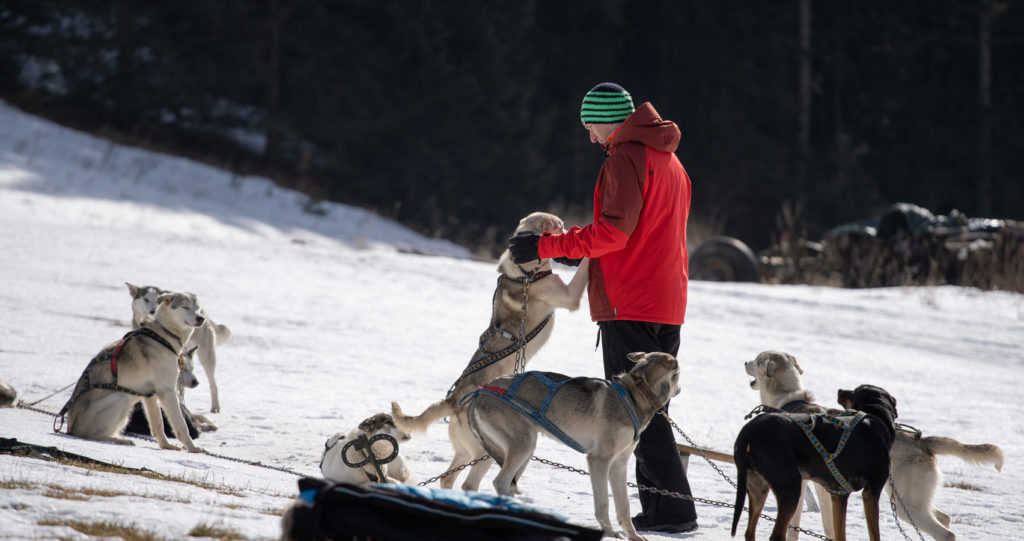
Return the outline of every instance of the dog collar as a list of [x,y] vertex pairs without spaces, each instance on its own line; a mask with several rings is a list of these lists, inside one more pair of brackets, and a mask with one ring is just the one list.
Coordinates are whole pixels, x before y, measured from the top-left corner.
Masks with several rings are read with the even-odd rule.
[[634,377],[637,387],[645,396],[649,400],[655,405],[655,411],[661,410],[664,406],[647,383],[642,377]]

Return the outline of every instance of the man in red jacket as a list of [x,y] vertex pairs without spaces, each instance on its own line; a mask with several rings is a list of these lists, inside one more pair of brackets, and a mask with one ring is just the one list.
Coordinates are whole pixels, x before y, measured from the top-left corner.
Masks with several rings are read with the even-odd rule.
[[[615,83],[600,83],[584,96],[580,117],[593,143],[600,143],[607,155],[599,174],[594,195],[593,223],[560,235],[524,235],[511,238],[508,246],[516,264],[539,258],[555,258],[563,262],[584,257],[590,257],[588,295],[592,319],[599,324],[606,378],[629,370],[628,352],[679,352],[681,326],[685,316],[688,276],[686,229],[691,197],[690,179],[674,152],[680,143],[680,130],[674,122],[663,120],[648,101],[634,110],[630,93]],[[635,453],[637,460],[636,475],[638,484],[690,495],[690,489],[669,422],[657,414],[640,437]],[[638,530],[678,533],[697,530],[696,511],[692,501],[641,491],[639,495],[643,511],[632,520]]]

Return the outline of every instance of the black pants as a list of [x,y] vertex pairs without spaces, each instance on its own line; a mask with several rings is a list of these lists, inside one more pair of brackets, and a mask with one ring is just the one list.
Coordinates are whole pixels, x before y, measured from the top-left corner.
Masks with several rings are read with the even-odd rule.
[[[606,379],[629,370],[634,364],[625,357],[630,352],[664,352],[677,356],[680,343],[680,326],[646,322],[617,320],[598,322],[603,346],[603,357]],[[680,493],[690,496],[691,492],[687,477],[682,465],[671,426],[663,415],[657,414],[642,433],[635,451],[637,484]],[[650,518],[654,524],[686,522],[696,520],[695,504],[691,501],[657,494],[641,490],[639,494],[643,514]]]

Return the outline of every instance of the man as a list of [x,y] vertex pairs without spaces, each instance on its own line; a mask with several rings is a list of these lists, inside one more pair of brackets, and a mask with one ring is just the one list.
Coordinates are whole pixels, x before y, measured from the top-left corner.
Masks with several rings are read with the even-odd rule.
[[[595,191],[593,223],[560,235],[521,235],[509,240],[510,251],[516,263],[523,263],[540,257],[567,260],[590,257],[588,295],[592,319],[598,323],[606,378],[629,370],[628,352],[679,352],[681,326],[685,315],[688,275],[686,228],[691,197],[690,179],[674,153],[680,141],[680,131],[674,122],[662,120],[649,101],[635,110],[630,94],[618,84],[600,83],[584,96],[580,117],[593,142],[601,144],[607,156],[599,174]],[[637,484],[687,495],[691,494],[669,422],[658,414],[642,434],[635,452]],[[642,512],[632,519],[638,530],[678,533],[697,530],[696,511],[692,501],[640,491]]]

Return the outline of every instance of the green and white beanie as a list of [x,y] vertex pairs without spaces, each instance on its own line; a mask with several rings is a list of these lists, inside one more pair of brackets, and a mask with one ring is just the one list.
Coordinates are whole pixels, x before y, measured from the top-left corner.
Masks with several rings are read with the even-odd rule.
[[614,83],[606,82],[595,86],[586,94],[583,100],[581,110],[581,120],[584,125],[590,123],[616,123],[621,122],[628,118],[635,110],[630,94],[622,87]]

